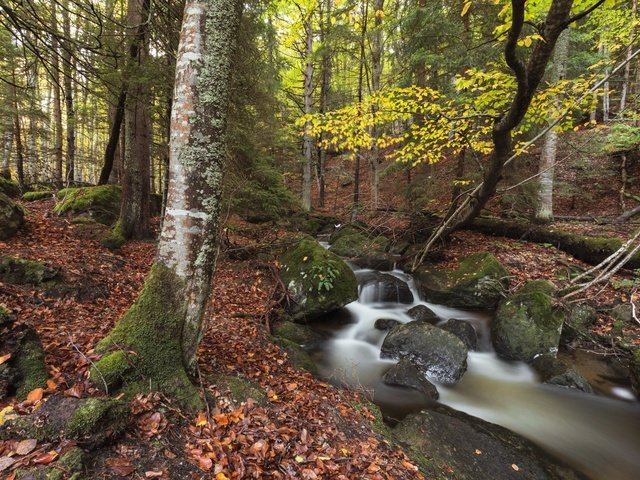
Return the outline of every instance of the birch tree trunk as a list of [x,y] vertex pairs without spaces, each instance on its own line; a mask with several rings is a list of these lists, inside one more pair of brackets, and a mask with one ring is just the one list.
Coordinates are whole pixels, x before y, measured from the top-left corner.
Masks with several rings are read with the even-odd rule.
[[[632,26],[629,38],[629,43],[626,50],[626,58],[627,62],[624,69],[623,80],[621,90],[619,113],[623,113],[626,107],[626,101],[629,94],[630,86],[631,59],[635,35],[635,29],[632,23]],[[637,14],[637,0],[632,0],[632,7],[631,12],[633,21],[635,22]]]
[[[552,129],[545,135],[539,163],[539,187],[535,218],[540,221],[547,222],[553,220],[553,200],[554,170],[556,158],[558,135],[556,129]],[[553,55],[553,66],[551,72],[550,83],[554,84],[565,78],[569,47],[569,31],[565,30],[559,37]],[[554,102],[558,105],[558,101]],[[551,121],[555,120],[551,117]]]
[[[313,53],[313,38],[312,15],[309,11],[304,25],[305,33],[305,49],[306,61],[305,69],[303,90],[304,114],[312,114],[313,74],[314,67],[312,55]],[[308,128],[305,124],[305,130],[303,138],[303,154],[304,158],[303,169],[302,194],[302,209],[305,211],[311,211],[311,192],[312,180],[311,173],[312,169],[313,145],[313,138],[308,132]]]
[[242,4],[240,0],[190,0],[186,4],[177,59],[174,98],[171,121],[170,175],[167,205],[156,259],[139,298],[107,337],[100,342],[97,349],[106,353],[92,371],[92,378],[98,386],[101,382],[100,371],[118,365],[117,374],[108,378],[124,378],[157,388],[180,401],[183,406],[198,408],[202,405],[186,372],[193,374],[196,368],[196,351],[203,332],[203,315],[208,301],[216,259],[218,240],[220,201],[226,157],[226,124],[233,57]]

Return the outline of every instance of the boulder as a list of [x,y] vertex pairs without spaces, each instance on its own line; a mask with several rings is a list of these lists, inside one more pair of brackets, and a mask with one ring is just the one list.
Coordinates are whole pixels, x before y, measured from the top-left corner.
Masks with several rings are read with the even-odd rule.
[[429,478],[445,478],[442,472],[447,472],[446,477],[458,480],[476,480],[480,479],[507,480],[533,479],[540,480],[577,480],[585,477],[551,457],[534,444],[519,435],[499,426],[454,410],[442,405],[437,405],[430,409],[406,417],[392,431],[392,435],[405,449],[410,457],[419,462],[422,472]]
[[283,338],[299,345],[311,345],[319,342],[323,339],[322,335],[316,332],[308,326],[288,321],[282,321],[275,324],[272,328],[272,334],[277,337]]
[[5,240],[14,235],[24,222],[24,211],[20,206],[15,203],[6,195],[0,192],[0,240]]
[[592,307],[584,303],[580,303],[572,306],[568,312],[565,321],[562,332],[562,339],[565,341],[571,341],[577,338],[581,335],[589,335],[590,329],[597,320],[597,311]]
[[59,271],[42,262],[27,260],[4,256],[0,256],[0,280],[6,283],[25,285],[41,286],[54,281],[59,277]]
[[422,393],[428,398],[435,401],[439,398],[439,394],[435,386],[425,378],[415,366],[407,359],[401,359],[398,363],[390,368],[383,376],[383,382],[388,385],[410,388],[418,391]]
[[422,268],[416,271],[416,277],[425,299],[430,302],[445,305],[456,308],[479,309],[495,309],[508,287],[509,273],[491,253],[477,253],[465,257],[457,270],[446,272],[431,268]]
[[444,323],[437,326],[453,334],[461,340],[466,345],[467,349],[472,350],[476,349],[478,340],[477,334],[474,327],[468,322],[457,319],[449,319]]
[[359,285],[359,297],[361,302],[366,303],[404,303],[408,304],[413,303],[414,297],[406,282],[393,275],[385,273],[367,271],[356,273]]
[[549,354],[538,355],[533,361],[531,365],[539,375],[542,382],[548,384],[577,389],[589,393],[593,393],[593,389],[585,378],[575,369],[554,356]]
[[492,339],[496,352],[503,358],[530,362],[536,355],[550,353],[555,354],[558,348],[564,317],[562,311],[554,306],[554,301],[551,294],[555,288],[550,282],[540,280],[527,283],[522,289],[503,301],[498,308],[492,327]]
[[107,225],[113,224],[119,216],[122,192],[121,187],[116,185],[103,185],[99,186],[78,188],[68,188],[61,190],[56,193],[57,204],[54,208],[54,213],[59,215],[78,216],[85,216],[98,222]]
[[20,185],[16,182],[6,178],[0,176],[0,192],[10,197],[16,197],[20,196],[21,190]]
[[396,326],[397,325],[403,323],[395,319],[380,318],[375,321],[374,326],[375,329],[384,331],[389,330]]
[[614,320],[624,323],[628,323],[633,321],[633,308],[630,304],[627,303],[618,305],[609,311],[610,316],[614,318]]
[[467,348],[461,340],[451,333],[424,322],[411,322],[406,324],[398,325],[391,330],[384,340],[381,349],[381,358],[407,359],[411,361],[422,374],[435,381],[451,384],[457,382],[467,369]]
[[336,254],[345,257],[359,257],[368,256],[378,253],[384,253],[387,249],[390,241],[384,236],[369,233],[355,226],[347,225],[334,232],[330,239],[330,250]]
[[426,322],[431,324],[435,324],[439,322],[440,318],[429,308],[423,305],[418,305],[413,307],[407,311],[407,314],[416,321]]
[[357,281],[354,273],[338,256],[326,250],[314,240],[307,238],[301,240],[287,253],[281,259],[282,267],[280,273],[281,280],[288,290],[291,301],[287,306],[287,311],[295,321],[303,323],[318,318],[324,314],[340,308],[358,298],[358,292]]

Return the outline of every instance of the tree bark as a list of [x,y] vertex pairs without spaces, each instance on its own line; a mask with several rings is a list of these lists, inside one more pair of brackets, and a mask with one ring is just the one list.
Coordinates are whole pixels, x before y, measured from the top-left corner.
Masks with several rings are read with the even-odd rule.
[[[332,65],[332,53],[328,44],[328,39],[331,28],[332,0],[323,0],[323,7],[321,11],[320,26],[320,40],[323,46],[321,66],[321,77],[319,107],[319,114],[327,113],[331,87]],[[327,157],[327,149],[321,146],[318,153],[318,164],[317,168],[319,189],[319,199],[318,201],[320,208],[325,206],[326,187],[325,176]],[[323,132],[321,135],[321,144],[327,135]]]
[[6,119],[6,123],[4,132],[3,149],[2,167],[0,171],[0,176],[7,179],[11,179],[11,172],[10,165],[11,153],[13,142],[13,123],[11,117],[7,115]]
[[108,183],[112,175],[114,164],[116,158],[120,136],[121,128],[123,121],[125,111],[125,107],[127,95],[126,87],[123,86],[115,106],[108,140],[104,155],[103,164],[98,182],[99,185],[103,185]]
[[[384,6],[384,0],[375,0],[374,26],[371,43],[371,68],[372,72],[371,85],[373,95],[381,89],[381,84],[383,68],[382,54],[383,50],[382,26],[383,14],[378,12],[383,12]],[[372,173],[372,182],[371,186],[373,205],[374,209],[378,209],[379,205],[380,162],[381,160],[380,150],[378,143],[381,133],[379,128],[373,126],[371,134],[373,141],[370,154],[370,162]],[[374,116],[378,110],[378,106],[374,105],[372,108]]]
[[[60,77],[60,67],[59,44],[56,33],[51,37],[52,47],[52,71],[53,77],[52,79],[54,92],[53,99],[53,112],[55,128],[54,155],[54,182],[59,189],[63,184],[63,131],[62,110]],[[52,2],[52,28],[55,33],[57,30],[56,3]]]
[[[547,222],[553,220],[553,200],[554,170],[556,158],[558,134],[556,129],[552,129],[545,135],[539,163],[539,186],[538,199],[535,218],[540,221]],[[553,66],[551,71],[550,82],[552,85],[565,78],[566,72],[566,64],[568,59],[569,43],[569,32],[567,29],[559,36],[553,56]],[[556,106],[559,107],[560,99],[556,99]]]
[[186,4],[176,68],[176,80],[171,125],[170,180],[166,211],[156,259],[139,299],[118,323],[112,332],[98,346],[98,351],[113,350],[96,364],[96,372],[114,362],[116,356],[136,352],[130,359],[137,365],[134,370],[124,361],[121,368],[136,375],[143,385],[151,385],[178,399],[183,405],[197,408],[202,406],[186,372],[194,373],[196,366],[196,351],[203,332],[203,318],[210,291],[215,264],[218,240],[220,201],[226,156],[226,124],[233,56],[242,5],[241,0],[189,0]]
[[76,119],[74,101],[74,66],[71,51],[71,30],[69,8],[69,1],[65,0],[62,10],[63,24],[63,30],[65,38],[62,54],[62,62],[64,82],[64,92],[66,119],[66,150],[65,183],[73,183],[75,179],[76,136]]
[[[626,51],[626,56],[627,62],[624,69],[620,100],[619,113],[623,113],[626,108],[626,101],[629,94],[630,86],[631,59],[635,34],[635,24],[632,24],[629,41]],[[633,23],[636,21],[637,11],[637,0],[632,0],[632,8],[631,10]]]
[[[304,113],[307,115],[312,113],[313,89],[313,72],[314,68],[312,55],[313,53],[313,33],[312,16],[311,12],[307,12],[307,17],[304,21],[305,39],[305,67],[303,91]],[[313,138],[308,132],[308,128],[305,124],[305,130],[303,138],[303,153],[304,159],[303,168],[302,191],[302,209],[305,211],[311,211],[311,194],[312,180],[311,175],[313,159]]]

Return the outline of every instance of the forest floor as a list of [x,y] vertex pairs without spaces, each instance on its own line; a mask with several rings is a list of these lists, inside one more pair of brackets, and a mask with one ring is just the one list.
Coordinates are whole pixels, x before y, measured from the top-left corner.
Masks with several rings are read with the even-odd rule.
[[[151,478],[204,479],[249,478],[420,479],[416,465],[378,433],[380,427],[376,412],[360,393],[341,390],[294,368],[285,353],[269,339],[268,318],[274,302],[273,263],[256,260],[237,260],[233,248],[223,252],[217,266],[208,326],[200,351],[201,388],[209,394],[208,412],[188,416],[159,394],[138,397],[132,407],[132,426],[117,442],[87,454],[85,478]],[[104,248],[97,239],[104,232],[101,226],[76,224],[52,214],[53,199],[28,203],[27,225],[13,239],[0,243],[1,254],[45,262],[58,269],[75,294],[57,298],[38,288],[0,283],[0,303],[17,316],[18,321],[33,324],[42,339],[51,380],[42,397],[19,403],[14,397],[0,403],[0,410],[10,405],[20,415],[36,410],[48,396],[58,394],[80,398],[103,395],[88,382],[88,369],[98,357],[92,349],[137,297],[154,256],[154,242],[131,242],[115,253]],[[480,250],[493,252],[511,272],[513,288],[531,279],[557,279],[560,271],[570,265],[587,266],[550,246],[467,232],[456,233],[437,266],[445,268],[454,267],[462,256]],[[16,456],[17,441],[0,442],[0,457],[11,456],[19,461],[0,473],[0,478],[13,479],[12,469],[50,463],[75,444],[67,442],[37,445],[25,456]],[[276,243],[283,232],[272,225],[251,225],[236,219],[225,233],[232,246]],[[588,290],[584,296],[601,308],[629,302],[633,289],[608,287]],[[583,233],[626,237],[630,227],[572,223],[559,226]],[[407,220],[391,212],[377,212],[366,220],[400,233]],[[242,403],[221,375],[242,377],[253,385]],[[601,312],[593,331],[604,338],[612,334],[612,318]],[[640,325],[626,325],[624,333],[640,340]],[[623,272],[614,280],[634,279],[632,272]]]

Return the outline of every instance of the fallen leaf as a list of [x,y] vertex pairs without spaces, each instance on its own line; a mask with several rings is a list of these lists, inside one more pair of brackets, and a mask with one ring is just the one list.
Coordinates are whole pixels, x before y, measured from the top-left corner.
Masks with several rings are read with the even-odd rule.
[[196,426],[199,427],[206,426],[208,422],[206,416],[204,412],[199,412],[197,417],[196,420]]
[[11,358],[12,355],[10,353],[2,356],[0,356],[0,365],[4,363]]
[[294,382],[295,383],[290,383],[286,385],[286,389],[289,391],[291,391],[295,390],[298,386],[298,384]]
[[231,480],[225,474],[220,472],[215,476],[215,480]]
[[17,461],[13,459],[13,458],[5,456],[4,457],[0,457],[0,472],[1,472],[9,468]]
[[26,455],[32,452],[36,448],[37,444],[37,440],[33,439],[28,439],[20,442],[16,449],[16,454],[21,456]]
[[213,464],[212,460],[210,458],[202,456],[198,458],[200,468],[206,471],[210,470],[212,468]]
[[109,466],[112,471],[119,476],[126,477],[133,473],[136,469],[130,462],[127,458],[108,458],[105,463]]
[[34,403],[43,399],[44,388],[36,388],[28,393],[27,398],[26,400],[31,403]]
[[0,410],[0,424],[1,426],[4,422],[4,421],[15,417],[16,415],[12,406],[8,406]]
[[477,455],[481,455],[482,453],[483,452],[479,449],[475,449],[475,452],[473,452]]
[[514,464],[511,465],[511,466],[514,471],[519,471],[519,469],[518,465]]
[[162,471],[146,471],[145,473],[145,477],[148,478],[161,478],[164,474],[164,472]]
[[52,462],[58,457],[58,453],[54,451],[49,451],[49,452],[36,455],[32,460],[34,464],[39,464],[44,465],[48,464]]
[[82,396],[82,388],[80,384],[77,384],[72,387],[64,391],[64,396],[77,398],[81,398]]

